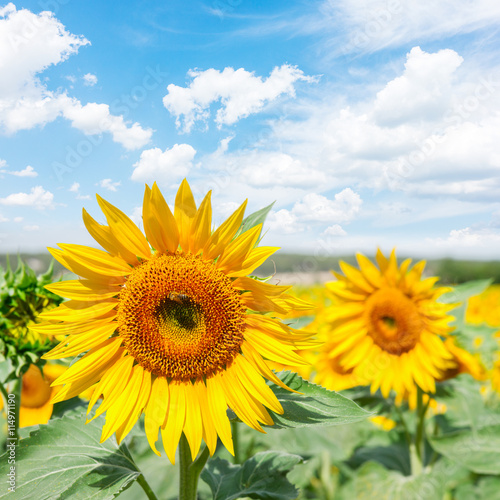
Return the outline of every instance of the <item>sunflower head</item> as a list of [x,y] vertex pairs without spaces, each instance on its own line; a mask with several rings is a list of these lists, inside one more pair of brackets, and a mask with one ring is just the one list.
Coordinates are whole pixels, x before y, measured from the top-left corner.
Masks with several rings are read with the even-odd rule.
[[435,286],[438,278],[422,278],[425,262],[420,262],[411,267],[411,260],[407,259],[398,266],[394,250],[388,259],[378,250],[376,258],[378,267],[361,254],[357,255],[359,269],[343,262],[339,263],[343,273],[333,272],[338,281],[325,285],[337,302],[329,310],[327,315],[329,350],[325,355],[330,359],[335,360],[344,372],[351,370],[354,376],[369,383],[373,392],[379,389],[386,398],[392,389],[401,394],[413,390],[416,383],[426,392],[435,392],[435,382],[450,368],[454,367],[453,357],[442,340],[451,330],[449,323],[453,318],[447,314],[455,305],[439,303],[437,299],[449,289]]
[[267,365],[269,361],[290,365],[308,364],[297,352],[308,347],[313,333],[293,330],[277,318],[293,309],[306,307],[303,301],[288,294],[289,287],[273,285],[246,277],[278,249],[274,247],[258,247],[262,224],[253,216],[243,220],[246,201],[217,229],[213,230],[210,192],[197,207],[188,182],[183,181],[177,193],[173,212],[156,185],[145,190],[142,215],[145,234],[120,210],[98,196],[107,224],[100,224],[84,211],[84,224],[103,250],[78,245],[60,244],[60,249],[50,249],[53,256],[81,278],[52,285],[48,289],[69,299],[58,308],[42,315],[46,323],[33,327],[38,333],[55,335],[63,332],[67,337],[45,357],[52,359],[85,354],[55,381],[56,385],[66,384],[53,401],[59,401],[75,396],[93,386],[88,412],[102,398],[94,417],[106,412],[103,440],[115,433],[119,442],[128,433],[141,414],[145,412],[145,432],[154,452],[159,431],[168,456],[173,461],[181,434],[185,433],[194,458],[203,438],[213,454],[219,436],[229,451],[233,449],[230,426],[226,411],[229,406],[241,420],[253,428],[262,431],[261,423],[272,425],[273,421],[266,407],[280,414],[283,410],[264,378],[284,386]]

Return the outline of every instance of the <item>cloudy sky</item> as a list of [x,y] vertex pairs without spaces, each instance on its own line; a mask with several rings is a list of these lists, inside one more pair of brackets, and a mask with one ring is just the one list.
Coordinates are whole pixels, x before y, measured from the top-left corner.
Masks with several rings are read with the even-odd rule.
[[264,244],[281,246],[283,250],[336,255],[359,250],[372,254],[377,245],[406,255],[499,258],[500,236],[500,2],[496,0],[435,0],[432,9],[412,0],[260,1],[240,0],[172,1],[101,2],[95,1],[43,0],[0,4],[0,252],[38,251],[61,242],[91,244],[81,221],[82,206],[101,221],[94,193],[98,193],[140,222],[144,183],[157,182],[170,202],[181,180],[187,176],[199,201],[209,188],[213,191],[215,223],[219,223],[247,197],[252,211],[276,201],[268,221]]

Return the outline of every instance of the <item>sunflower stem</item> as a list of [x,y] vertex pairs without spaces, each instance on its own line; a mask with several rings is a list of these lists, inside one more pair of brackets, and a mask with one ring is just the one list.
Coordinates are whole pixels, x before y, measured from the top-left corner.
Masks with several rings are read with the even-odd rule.
[[231,427],[234,450],[233,464],[240,464],[241,462],[241,453],[239,435],[239,429],[238,422],[234,421],[231,421]]
[[[423,397],[424,394],[421,388],[417,385],[417,425],[415,437],[415,452],[418,459],[419,464],[418,468],[420,473],[425,466],[426,462],[425,458],[425,418],[427,410],[429,406],[430,398],[428,402],[424,406]],[[413,473],[417,473],[414,470]]]
[[197,500],[197,494],[198,480],[209,456],[209,451],[207,446],[193,463],[190,448],[184,433],[183,433],[180,439],[179,451],[180,471],[179,500]]
[[138,484],[141,486],[149,500],[158,500],[158,499],[147,482],[143,474],[140,474],[138,478],[137,479]]

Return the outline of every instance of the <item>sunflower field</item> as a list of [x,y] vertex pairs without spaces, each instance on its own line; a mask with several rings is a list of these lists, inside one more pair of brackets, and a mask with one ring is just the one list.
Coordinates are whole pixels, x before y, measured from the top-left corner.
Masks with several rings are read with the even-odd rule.
[[180,184],[173,208],[168,205],[156,184],[145,187],[141,229],[118,208],[97,197],[107,224],[101,224],[84,210],[83,221],[97,248],[67,243],[48,251],[68,271],[61,276],[51,268],[39,277],[20,258],[15,271],[8,262],[0,277],[1,478],[0,499],[135,499],[230,500],[244,498],[274,500],[301,499],[488,500],[500,498],[500,287],[486,278],[443,286],[438,276],[428,276],[425,261],[398,260],[395,249],[388,254],[374,248],[374,259],[357,254],[351,263],[340,261],[329,282],[292,286],[273,275],[261,277],[258,268],[280,249],[260,245],[268,207],[245,217],[246,201],[218,227],[213,227],[210,191],[198,206],[186,179]]

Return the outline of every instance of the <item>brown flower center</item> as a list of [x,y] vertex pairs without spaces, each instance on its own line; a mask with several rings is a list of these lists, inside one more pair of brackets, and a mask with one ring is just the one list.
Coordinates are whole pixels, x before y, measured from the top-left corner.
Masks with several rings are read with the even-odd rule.
[[419,340],[423,327],[423,322],[415,304],[399,290],[394,288],[382,288],[368,298],[365,315],[368,327],[368,333],[380,348],[392,354],[400,355],[413,349]]
[[190,255],[174,254],[170,255],[160,254],[143,263],[134,270],[121,291],[118,312],[119,332],[129,352],[143,368],[157,375],[184,381],[213,375],[229,365],[238,353],[243,340],[245,325],[245,310],[240,301],[238,292],[232,287],[231,280],[211,263]]

